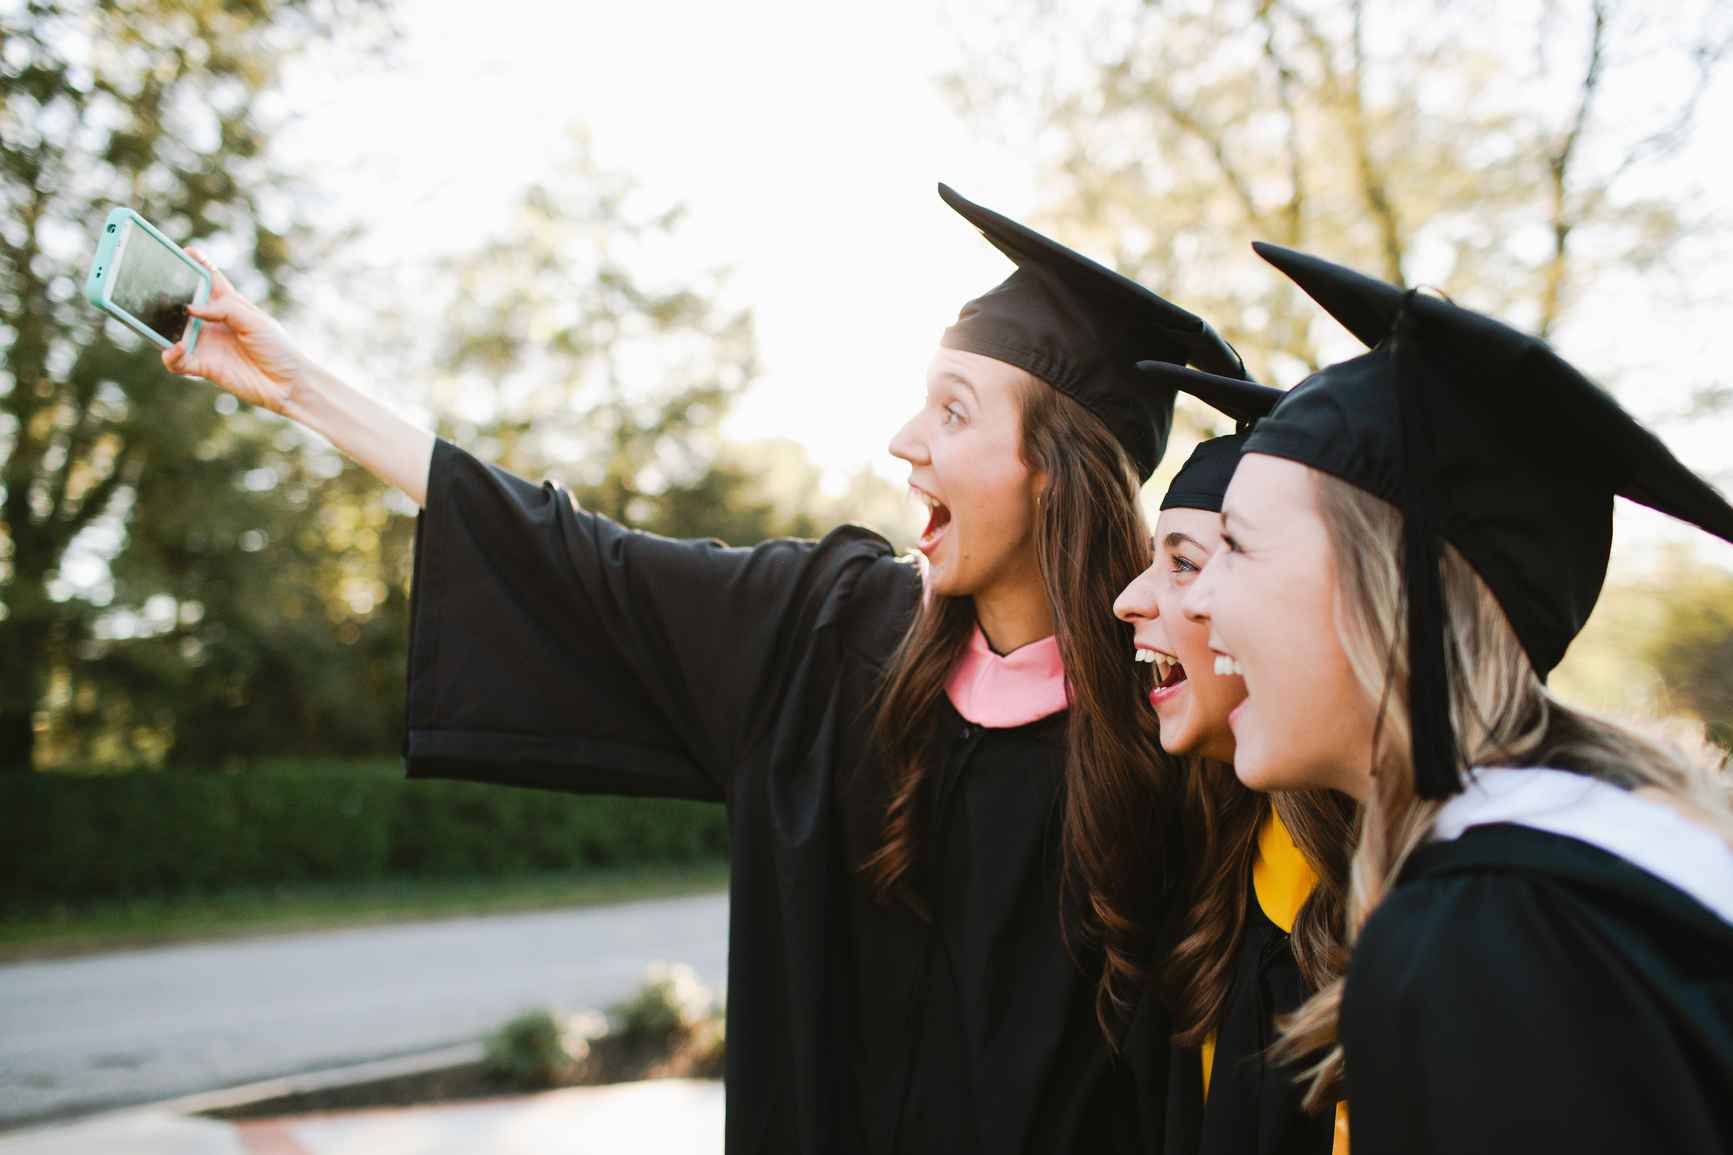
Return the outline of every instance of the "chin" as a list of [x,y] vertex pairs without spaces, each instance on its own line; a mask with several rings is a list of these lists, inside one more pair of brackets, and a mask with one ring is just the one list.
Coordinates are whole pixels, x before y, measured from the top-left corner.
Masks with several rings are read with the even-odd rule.
[[1165,752],[1178,756],[1184,756],[1193,753],[1196,745],[1196,737],[1184,724],[1184,716],[1167,719],[1158,710],[1157,715],[1160,732],[1160,741]]
[[1264,793],[1306,791],[1333,787],[1332,783],[1314,767],[1246,746],[1243,742],[1236,751],[1235,772],[1243,784],[1250,789]]

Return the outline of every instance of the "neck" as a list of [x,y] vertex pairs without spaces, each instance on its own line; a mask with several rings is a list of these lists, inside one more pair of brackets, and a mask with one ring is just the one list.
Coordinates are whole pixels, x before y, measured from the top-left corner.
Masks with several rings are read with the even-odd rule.
[[1055,631],[1052,606],[1038,578],[1034,581],[1024,581],[980,591],[973,595],[975,615],[990,647],[997,653],[1003,655],[1052,635]]

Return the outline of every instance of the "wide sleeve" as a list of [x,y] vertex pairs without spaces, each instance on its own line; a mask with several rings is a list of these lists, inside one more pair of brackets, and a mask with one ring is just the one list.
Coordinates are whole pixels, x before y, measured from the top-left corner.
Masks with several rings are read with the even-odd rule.
[[737,550],[709,541],[676,541],[634,531],[580,509],[554,484],[533,485],[440,440],[434,452],[426,506],[418,525],[412,591],[404,756],[410,777],[462,778],[570,791],[727,800],[734,771],[771,733],[798,680],[816,630],[841,623],[860,571],[891,552],[883,539],[857,527],[843,527],[819,542],[785,540]]
[[1397,889],[1368,923],[1350,964],[1341,1022],[1355,1155],[1569,1152],[1700,1151],[1723,1149],[1733,1090],[1725,1085],[1726,1057],[1696,1043],[1701,1028],[1680,1012],[1674,993],[1696,982],[1668,974],[1666,964],[1570,888],[1522,875],[1482,873],[1429,880]]

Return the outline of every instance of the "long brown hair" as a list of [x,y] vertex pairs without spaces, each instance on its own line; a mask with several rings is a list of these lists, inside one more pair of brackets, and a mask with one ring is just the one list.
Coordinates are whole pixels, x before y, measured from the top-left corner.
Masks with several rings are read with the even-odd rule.
[[[1705,744],[1690,752],[1650,740],[1624,725],[1567,706],[1547,692],[1492,592],[1454,546],[1446,546],[1441,563],[1441,589],[1449,620],[1447,652],[1453,729],[1468,766],[1548,766],[1631,788],[1652,788],[1680,801],[1725,838],[1733,839],[1733,805],[1723,763]],[[1427,837],[1440,803],[1416,797],[1409,734],[1405,616],[1401,581],[1402,515],[1394,506],[1330,475],[1311,471],[1317,506],[1327,528],[1337,571],[1336,628],[1359,681],[1380,708],[1371,801],[1363,808],[1360,840],[1351,863],[1347,923],[1350,945],[1386,896],[1413,850]],[[1288,1058],[1315,1056],[1306,1103],[1315,1109],[1342,1096],[1343,1056],[1337,1035],[1344,982],[1339,978],[1322,989],[1285,1023],[1278,1054]]]
[[1194,757],[1187,776],[1185,806],[1185,854],[1194,871],[1188,908],[1179,925],[1178,938],[1161,968],[1160,988],[1174,1016],[1175,1041],[1184,1047],[1199,1047],[1218,1027],[1236,977],[1238,950],[1247,913],[1249,879],[1260,829],[1272,805],[1320,882],[1298,911],[1289,941],[1302,973],[1313,990],[1322,989],[1343,973],[1348,957],[1345,936],[1348,878],[1354,827],[1353,802],[1331,791],[1263,794],[1241,785],[1230,764]]
[[[1169,882],[1170,827],[1180,791],[1177,765],[1160,748],[1155,720],[1145,704],[1151,670],[1131,661],[1131,627],[1112,614],[1113,598],[1147,565],[1148,531],[1139,502],[1139,478],[1127,455],[1100,418],[1030,374],[1018,389],[1021,415],[1020,459],[1046,476],[1035,515],[1038,570],[1051,605],[1069,699],[1061,849],[1068,941],[1100,948],[1104,960],[1096,1004],[1105,1030],[1110,1007],[1127,1008],[1133,985],[1144,980],[1153,927],[1152,897]],[[899,898],[927,919],[931,910],[909,881],[916,850],[922,788],[936,755],[936,725],[942,688],[971,636],[975,618],[970,598],[935,595],[924,605],[891,661],[880,696],[874,736],[891,795],[878,850],[860,867],[880,899]]]

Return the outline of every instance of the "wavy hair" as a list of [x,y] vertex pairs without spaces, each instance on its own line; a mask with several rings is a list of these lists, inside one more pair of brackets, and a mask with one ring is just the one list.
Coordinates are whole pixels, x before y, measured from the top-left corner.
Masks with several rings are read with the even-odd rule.
[[[1110,1038],[1109,1013],[1127,1011],[1134,986],[1150,981],[1146,961],[1153,946],[1155,899],[1170,884],[1176,839],[1169,836],[1182,788],[1178,764],[1161,750],[1156,724],[1145,702],[1151,686],[1149,667],[1131,663],[1131,627],[1112,614],[1113,598],[1147,565],[1148,531],[1139,500],[1139,478],[1128,456],[1099,417],[1030,374],[1018,388],[1021,416],[1020,458],[1046,476],[1035,516],[1038,569],[1051,607],[1068,690],[1065,769],[1059,804],[1062,808],[1061,856],[1067,941],[1101,951],[1102,970],[1097,989],[1097,1013]],[[923,786],[937,756],[936,727],[945,682],[969,641],[975,621],[970,598],[935,595],[923,606],[889,664],[879,697],[874,736],[891,793],[878,849],[860,868],[880,900],[899,899],[930,921],[930,906],[910,881],[919,835]]]
[[1198,1048],[1219,1026],[1237,975],[1238,953],[1250,901],[1248,884],[1260,829],[1272,806],[1320,881],[1297,913],[1289,941],[1302,974],[1313,991],[1322,990],[1344,973],[1348,957],[1345,934],[1349,868],[1355,829],[1355,804],[1334,791],[1263,794],[1241,784],[1230,764],[1194,757],[1186,780],[1184,848],[1193,873],[1188,906],[1178,925],[1177,939],[1161,967],[1159,988],[1174,1017],[1175,1040],[1181,1047]]

